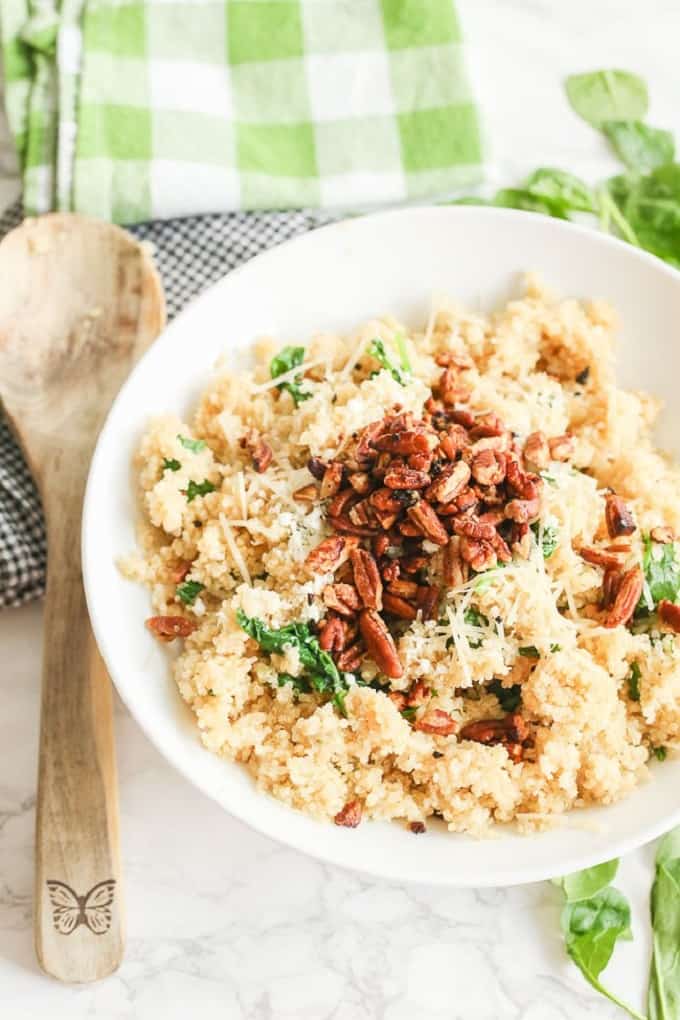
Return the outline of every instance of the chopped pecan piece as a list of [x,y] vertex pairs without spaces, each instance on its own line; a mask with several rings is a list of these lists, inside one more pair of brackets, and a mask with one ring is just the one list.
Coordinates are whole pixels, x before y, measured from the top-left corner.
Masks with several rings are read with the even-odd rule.
[[174,583],[178,584],[184,581],[191,569],[192,565],[191,561],[179,561],[178,565],[172,573],[171,577]]
[[388,585],[388,589],[390,593],[404,599],[415,599],[418,593],[419,587],[417,583],[413,581],[396,579]]
[[396,560],[388,560],[381,560],[379,564],[380,572],[384,582],[391,585],[399,579],[401,571],[401,564]]
[[409,467],[417,471],[429,473],[432,466],[433,457],[433,453],[416,453],[408,456],[407,461]]
[[335,530],[345,535],[361,537],[373,537],[378,530],[378,526],[360,526],[351,521],[350,518],[344,515],[328,518],[329,522]]
[[464,352],[458,352],[445,350],[438,353],[435,357],[435,363],[441,367],[447,367],[452,365],[460,369],[467,369],[473,367],[474,363],[468,354]]
[[328,573],[336,571],[339,567],[349,559],[351,551],[359,545],[357,538],[334,535],[325,539],[308,554],[305,563],[309,570],[316,573]]
[[422,537],[422,532],[420,528],[412,522],[408,520],[404,520],[399,522],[397,526],[399,533],[403,536],[410,538]]
[[342,621],[336,616],[329,615],[323,623],[319,632],[319,644],[322,650],[327,651],[340,651],[344,648],[345,642],[345,630]]
[[456,424],[460,425],[469,430],[475,425],[475,417],[472,412],[464,408],[453,408],[449,413],[452,419]]
[[368,498],[369,504],[378,510],[388,513],[397,513],[403,508],[400,499],[396,496],[394,491],[386,487],[382,487],[373,491]]
[[490,450],[500,453],[505,452],[510,448],[510,433],[506,432],[500,435],[485,437],[478,439],[470,446],[469,451],[470,457],[473,458],[477,453]]
[[458,453],[468,445],[469,441],[469,437],[466,429],[462,425],[456,424],[448,426],[446,433],[440,438],[439,448],[446,458],[451,460],[455,460]]
[[615,567],[607,567],[604,572],[602,586],[602,597],[601,604],[603,609],[607,609],[614,603],[623,575],[623,571]]
[[171,641],[178,637],[184,638],[188,636],[196,630],[197,626],[196,622],[181,616],[157,616],[146,619],[145,623],[148,629],[157,637],[161,640],[167,641]]
[[477,541],[466,537],[462,537],[460,547],[460,555],[472,568],[476,572],[481,572],[496,567],[497,563],[497,557],[493,548],[490,543],[483,541]]
[[312,482],[310,484],[302,487],[293,493],[293,499],[298,502],[309,503],[314,503],[318,500],[319,496],[317,488]]
[[660,620],[675,632],[680,634],[680,606],[667,600],[661,600],[658,605],[657,609]]
[[343,465],[338,461],[334,461],[329,464],[324,473],[321,484],[320,493],[320,498],[325,499],[336,495],[340,487],[343,473]]
[[461,557],[460,548],[461,539],[457,536],[453,536],[449,540],[443,552],[443,575],[445,583],[450,587],[458,587],[467,581],[467,565]]
[[[375,515],[367,500],[362,500],[350,507],[348,515],[351,522],[362,527],[367,526],[372,526],[375,520]],[[358,498],[354,492],[354,499]]]
[[675,541],[675,537],[671,528],[663,526],[658,526],[651,529],[650,536],[654,542],[666,544]]
[[346,583],[336,583],[331,585],[327,585],[323,591],[323,601],[326,606],[343,616],[352,617],[361,607],[361,601],[354,586]]
[[523,500],[533,500],[538,496],[540,479],[528,473],[523,471],[518,462],[513,456],[506,457],[506,479],[509,486],[513,493]]
[[366,609],[361,612],[359,620],[360,630],[369,654],[382,672],[391,679],[399,679],[403,674],[403,669],[392,637],[383,620],[375,610]]
[[606,495],[605,516],[608,533],[612,539],[620,536],[633,534],[636,530],[636,525],[632,513],[623,499],[613,492]]
[[426,832],[426,828],[425,824],[421,821],[416,821],[409,823],[409,829],[411,833],[418,834],[422,834]]
[[456,499],[456,508],[461,513],[468,511],[474,512],[476,509],[479,501],[477,495],[471,488],[462,492]]
[[445,404],[452,405],[459,403],[465,403],[470,399],[471,393],[470,387],[460,381],[457,371],[450,366],[445,369],[440,378],[438,384],[438,389],[442,399]]
[[310,457],[307,463],[307,468],[314,478],[319,481],[323,479],[327,466],[326,462],[317,457]]
[[416,599],[416,606],[421,612],[423,620],[428,620],[436,618],[437,614],[437,609],[441,593],[437,586],[428,585],[424,585],[419,587]]
[[506,471],[505,458],[502,454],[490,449],[485,449],[476,454],[471,464],[472,475],[479,484],[487,486],[500,484],[504,480]]
[[429,500],[445,504],[450,502],[460,494],[466,486],[471,476],[470,468],[463,460],[448,464],[443,468],[427,490],[426,495]]
[[592,547],[581,547],[579,551],[581,558],[591,565],[600,566],[604,568],[620,568],[622,561],[621,555],[613,552],[608,552],[603,549],[599,549]]
[[408,707],[419,707],[429,700],[431,693],[430,687],[421,679],[414,684],[409,691],[407,696],[406,703]]
[[390,545],[390,540],[388,536],[384,534],[382,534],[375,537],[372,542],[372,550],[377,559],[385,555]]
[[408,508],[407,513],[409,518],[420,530],[422,534],[437,545],[446,545],[448,541],[449,536],[430,504],[422,498],[416,505]]
[[400,713],[407,705],[406,693],[399,691],[391,691],[386,695],[395,706]]
[[409,455],[417,453],[428,453],[434,450],[439,442],[437,434],[425,428],[419,430],[410,430],[390,432],[375,439],[373,443],[376,449],[394,454],[400,454]]
[[505,563],[511,562],[512,558],[512,554],[507,544],[500,534],[495,530],[493,536],[490,540],[490,543],[496,554],[499,561]]
[[496,533],[495,527],[491,524],[487,523],[483,523],[477,518],[472,515],[462,515],[456,517],[453,522],[453,526],[455,534],[479,541],[483,541],[492,542]]
[[500,436],[506,431],[504,423],[495,412],[488,412],[479,416],[475,419],[472,431],[472,437],[476,439],[484,437],[491,437]]
[[512,713],[500,719],[478,720],[464,725],[460,732],[459,740],[469,740],[489,745],[500,743],[522,744],[529,737],[529,731],[526,723],[520,713]]
[[612,628],[621,624],[625,625],[629,622],[639,601],[642,591],[644,579],[641,567],[635,566],[626,571],[621,579],[613,604],[607,613],[603,621],[603,627]]
[[512,551],[522,559],[528,559],[531,552],[531,535],[528,523],[518,523],[514,522],[511,527],[510,538],[510,544]]
[[356,494],[353,489],[349,488],[337,493],[331,500],[328,506],[328,517],[338,516],[346,512],[352,505],[358,501],[361,497]]
[[530,523],[538,519],[540,512],[540,498],[537,496],[531,499],[513,499],[506,505],[505,509],[506,517],[518,523]]
[[357,799],[353,799],[346,804],[334,818],[334,823],[339,826],[343,827],[356,828],[360,824],[362,817],[362,807],[361,802]]
[[551,458],[557,461],[566,461],[570,459],[573,454],[574,446],[572,436],[565,434],[548,439]]
[[378,610],[382,609],[382,582],[376,559],[366,550],[357,547],[350,554],[355,584],[361,604],[366,608]]
[[433,709],[425,713],[424,717],[417,720],[414,724],[414,729],[421,732],[441,736],[448,736],[457,732],[458,726],[457,722],[446,712],[440,709]]
[[386,612],[401,619],[410,620],[415,620],[417,616],[417,611],[416,607],[402,598],[392,594],[387,590],[383,597],[383,607]]
[[416,574],[426,566],[428,562],[428,557],[424,555],[413,555],[401,559],[399,563],[401,570],[408,574]]
[[384,485],[388,488],[394,490],[415,490],[427,487],[431,483],[430,475],[425,472],[416,470],[403,466],[391,467],[386,473],[384,479]]
[[550,450],[547,438],[542,431],[535,431],[528,436],[525,442],[523,450],[523,455],[525,462],[535,470],[543,470],[548,467],[550,459]]
[[345,648],[334,658],[338,669],[344,672],[355,672],[360,666],[364,648],[362,641],[357,641]]
[[272,450],[268,443],[253,429],[249,429],[241,441],[241,445],[247,448],[250,454],[254,469],[258,473],[264,473],[271,463],[273,456]]

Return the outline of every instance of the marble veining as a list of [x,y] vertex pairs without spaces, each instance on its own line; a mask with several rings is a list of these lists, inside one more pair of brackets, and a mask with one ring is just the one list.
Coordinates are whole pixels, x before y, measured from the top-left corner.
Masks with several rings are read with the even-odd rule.
[[[31,927],[32,851],[39,692],[41,609],[33,606],[0,614],[3,706],[0,723],[0,1014],[8,1020],[273,1020],[574,1020],[608,1020],[622,1015],[593,993],[563,955],[558,928],[559,896],[549,883],[512,889],[449,891],[384,883],[323,865],[251,832],[193,789],[162,760],[118,702],[116,708],[128,946],[122,970],[97,986],[63,987],[41,975],[34,960]],[[572,115],[562,97],[561,77],[572,71],[611,65],[634,69],[647,77],[652,97],[650,121],[680,134],[679,73],[676,53],[680,16],[677,0],[651,0],[643,7],[610,0],[457,0],[491,147],[488,164],[489,180],[508,184],[538,165],[558,165],[594,179],[617,169],[600,138]],[[624,859],[618,881],[633,903],[635,941],[621,946],[606,976],[608,985],[641,1009],[648,957],[647,907],[651,854],[649,847]],[[0,209],[15,197],[18,184],[5,126],[0,119]]]

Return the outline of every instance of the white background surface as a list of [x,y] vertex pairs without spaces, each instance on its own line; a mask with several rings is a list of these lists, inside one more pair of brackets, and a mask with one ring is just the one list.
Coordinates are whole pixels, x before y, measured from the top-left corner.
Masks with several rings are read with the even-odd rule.
[[[128,951],[121,972],[99,985],[80,988],[59,987],[36,970],[31,941],[32,838],[41,625],[40,607],[33,606],[0,615],[3,705],[0,720],[0,1012],[10,1020],[186,1020],[391,1020],[603,1020],[621,1015],[593,993],[564,958],[558,934],[558,898],[550,884],[507,890],[448,892],[386,884],[325,867],[251,833],[198,794],[165,764],[121,708],[117,712],[124,866],[128,909]],[[490,143],[489,179],[507,185],[537,165],[558,165],[593,179],[617,169],[597,136],[571,114],[563,98],[561,78],[569,72],[613,65],[633,69],[647,77],[652,99],[650,121],[680,134],[680,67],[677,62],[680,10],[675,0],[648,0],[645,5],[599,0],[458,0]],[[647,849],[624,860],[617,883],[633,901],[635,941],[622,947],[607,973],[607,983],[636,1007],[642,1006],[648,954],[646,913],[651,854]],[[6,132],[0,121],[0,208],[18,194]]]

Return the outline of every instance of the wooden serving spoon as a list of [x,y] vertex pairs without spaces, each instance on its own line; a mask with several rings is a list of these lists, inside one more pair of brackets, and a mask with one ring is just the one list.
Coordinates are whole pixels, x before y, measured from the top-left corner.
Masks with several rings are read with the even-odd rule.
[[110,683],[92,637],[81,577],[80,530],[83,493],[92,450],[101,425],[115,394],[137,359],[164,327],[165,311],[161,283],[149,254],[133,237],[117,227],[77,215],[55,214],[25,222],[0,242],[0,398],[41,491],[47,526],[48,572],[45,614],[35,866],[35,937],[38,960],[46,972],[62,981],[81,982],[100,979],[118,968],[123,952],[122,892],[120,882],[117,790]]

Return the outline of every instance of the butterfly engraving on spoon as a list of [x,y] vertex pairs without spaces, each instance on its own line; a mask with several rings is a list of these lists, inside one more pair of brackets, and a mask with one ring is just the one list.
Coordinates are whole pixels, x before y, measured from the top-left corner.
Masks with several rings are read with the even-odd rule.
[[116,880],[110,879],[95,884],[85,895],[79,896],[68,884],[55,880],[47,880],[48,891],[53,910],[53,924],[58,933],[68,935],[81,925],[86,926],[95,935],[105,934],[110,929],[112,916],[111,908],[114,898]]

